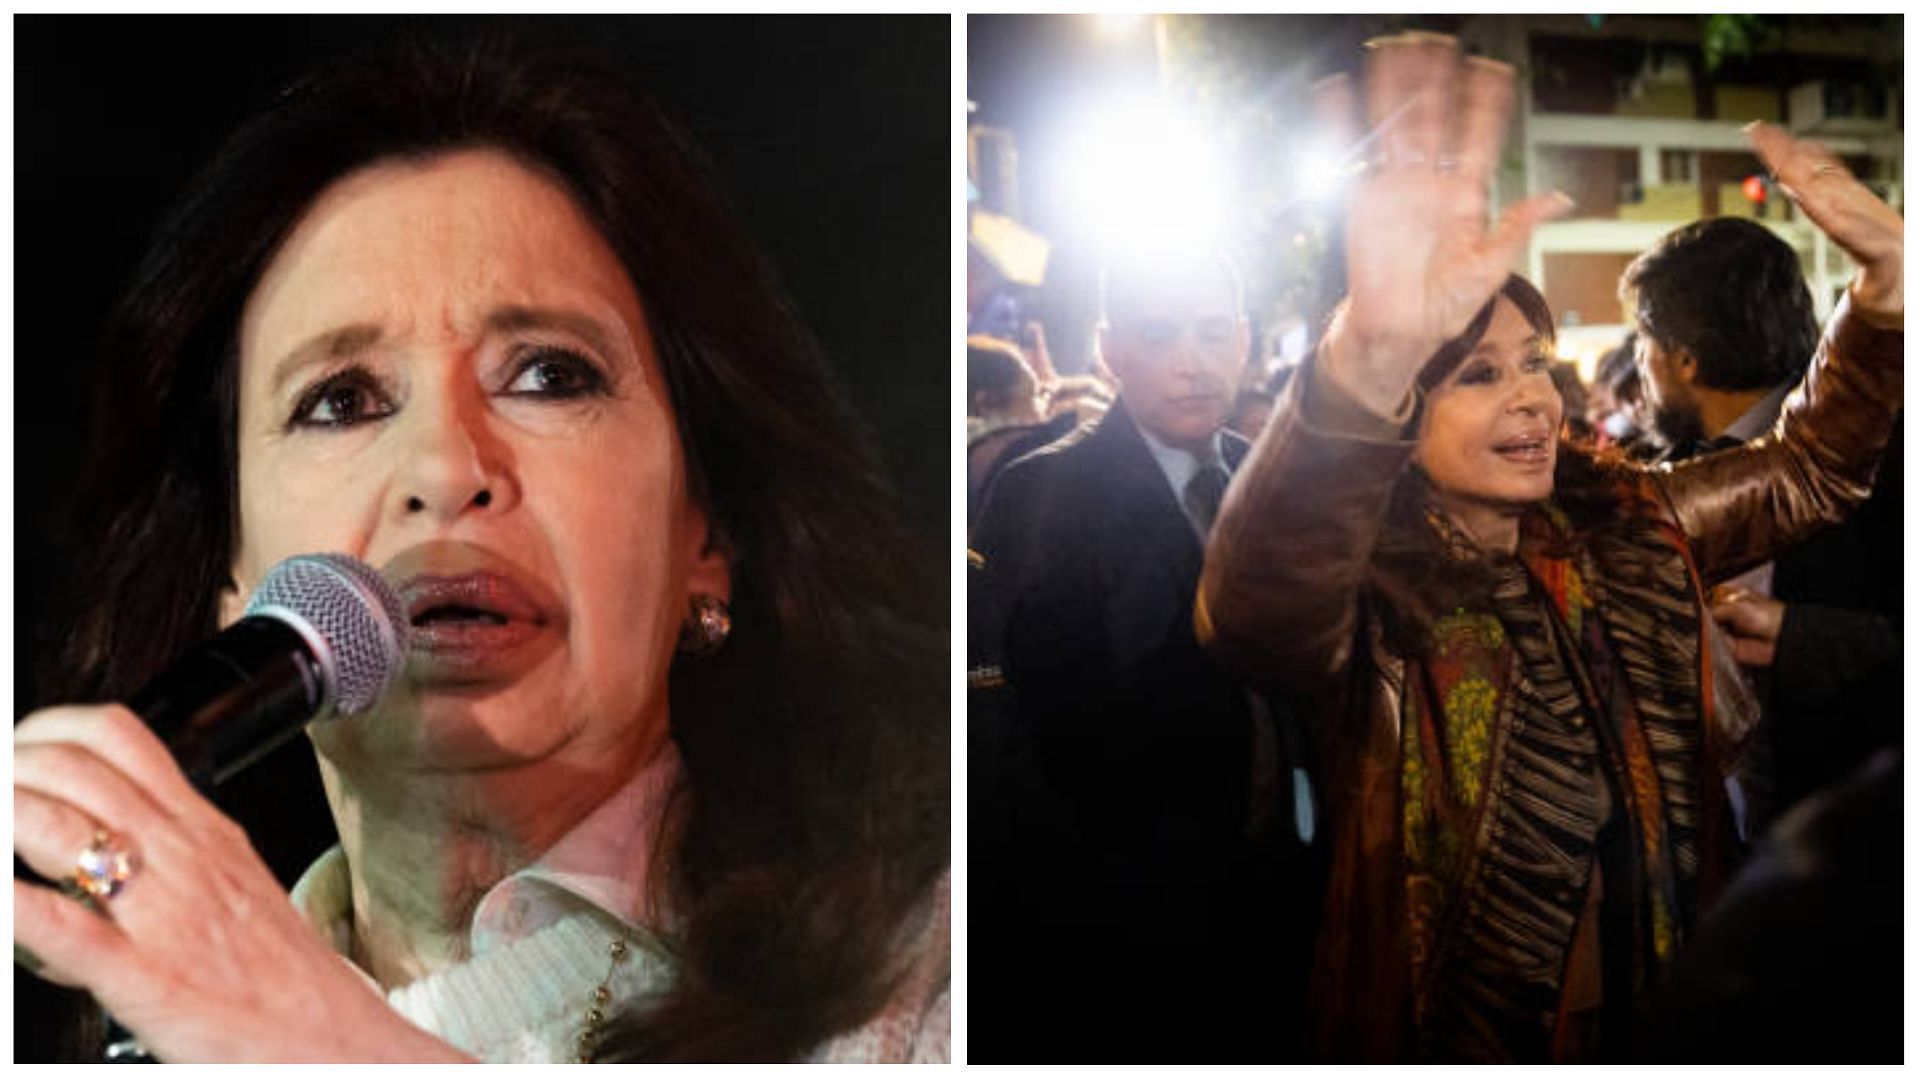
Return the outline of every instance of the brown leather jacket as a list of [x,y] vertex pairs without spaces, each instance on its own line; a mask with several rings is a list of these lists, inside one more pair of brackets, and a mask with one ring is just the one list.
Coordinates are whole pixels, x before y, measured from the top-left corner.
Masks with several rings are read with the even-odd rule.
[[[1313,1005],[1320,1054],[1341,1059],[1395,1059],[1407,1053],[1409,956],[1400,901],[1399,732],[1408,658],[1391,648],[1372,612],[1367,570],[1391,496],[1415,449],[1406,426],[1369,412],[1316,370],[1291,381],[1269,425],[1231,485],[1210,540],[1194,615],[1200,640],[1218,660],[1260,685],[1287,689],[1307,702],[1325,773],[1322,789],[1330,834],[1331,866],[1315,967]],[[1871,326],[1841,301],[1802,386],[1787,402],[1773,432],[1747,445],[1650,471],[1672,519],[1690,543],[1697,605],[1704,585],[1737,574],[1844,516],[1867,496],[1900,403],[1902,333]]]

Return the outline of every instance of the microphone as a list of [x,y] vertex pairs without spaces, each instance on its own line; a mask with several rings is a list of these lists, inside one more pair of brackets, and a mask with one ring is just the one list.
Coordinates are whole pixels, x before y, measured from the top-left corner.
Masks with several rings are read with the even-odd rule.
[[271,567],[249,601],[243,618],[182,657],[126,703],[162,738],[189,779],[203,793],[245,768],[316,718],[357,714],[371,707],[405,663],[410,627],[400,600],[375,569],[356,559],[336,553],[293,556]]

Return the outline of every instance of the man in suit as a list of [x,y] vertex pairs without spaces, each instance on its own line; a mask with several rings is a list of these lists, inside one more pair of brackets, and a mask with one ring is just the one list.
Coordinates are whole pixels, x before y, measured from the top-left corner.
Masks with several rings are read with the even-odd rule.
[[[1191,615],[1206,535],[1232,471],[1247,453],[1248,442],[1225,429],[1247,353],[1249,333],[1235,271],[1221,259],[1209,257],[1112,265],[1103,276],[1099,347],[1122,392],[1103,420],[1008,465],[988,493],[972,538],[983,565],[981,611],[998,612],[996,644],[1014,719],[1036,768],[1034,801],[1066,809],[1067,829],[1037,841],[1016,827],[973,844],[1019,884],[1019,903],[974,893],[970,911],[987,918],[970,938],[974,955],[972,1050],[996,1058],[1142,1061],[1287,1056],[1290,1012],[1304,959],[1285,950],[1310,920],[1290,898],[1313,896],[1300,879],[1313,824],[1299,741],[1247,687],[1214,666],[1196,644]],[[1023,992],[1048,1013],[1023,1039],[1013,1035]]]

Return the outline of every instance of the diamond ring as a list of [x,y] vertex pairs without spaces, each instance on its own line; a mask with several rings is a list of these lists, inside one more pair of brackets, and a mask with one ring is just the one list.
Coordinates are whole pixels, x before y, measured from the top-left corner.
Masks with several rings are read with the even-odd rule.
[[136,860],[131,850],[120,843],[111,832],[97,829],[90,842],[77,856],[71,884],[79,893],[95,901],[103,901],[115,895],[132,876],[137,868]]

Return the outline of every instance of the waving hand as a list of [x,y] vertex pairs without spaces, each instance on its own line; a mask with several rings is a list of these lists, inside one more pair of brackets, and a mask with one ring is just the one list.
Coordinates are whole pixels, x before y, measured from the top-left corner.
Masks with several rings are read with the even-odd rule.
[[[1571,203],[1558,193],[1532,197],[1511,206],[1498,223],[1488,226],[1487,191],[1513,104],[1513,72],[1509,66],[1481,58],[1462,60],[1451,37],[1409,34],[1373,42],[1367,62],[1365,97],[1367,169],[1353,187],[1347,230],[1347,304],[1330,332],[1327,350],[1334,378],[1377,412],[1389,415],[1403,399],[1425,359],[1463,328],[1493,295],[1523,250],[1535,225],[1566,210]],[[1321,84],[1318,103],[1323,119],[1338,132],[1349,127],[1355,111],[1352,88],[1342,77]]]

